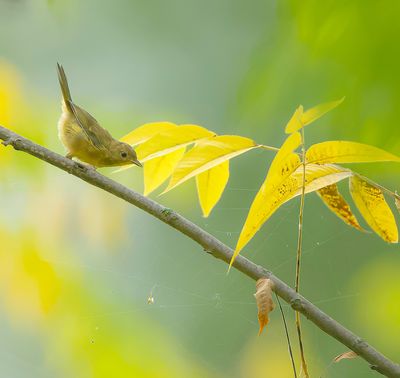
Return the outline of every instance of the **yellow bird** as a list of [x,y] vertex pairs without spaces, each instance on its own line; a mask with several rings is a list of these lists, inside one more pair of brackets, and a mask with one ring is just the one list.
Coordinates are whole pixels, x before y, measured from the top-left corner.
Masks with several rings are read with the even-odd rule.
[[60,64],[57,64],[58,77],[62,93],[62,113],[58,123],[59,138],[67,151],[67,157],[72,159],[74,157],[95,167],[118,166],[132,164],[142,167],[138,159],[135,150],[128,144],[114,139],[108,131],[100,126],[96,119],[83,109],[73,103],[64,69]]

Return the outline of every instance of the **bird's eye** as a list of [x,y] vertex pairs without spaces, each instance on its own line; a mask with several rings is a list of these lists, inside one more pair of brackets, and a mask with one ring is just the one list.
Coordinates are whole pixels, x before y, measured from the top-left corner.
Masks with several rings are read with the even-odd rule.
[[127,157],[127,153],[125,152],[121,152],[121,156],[122,158],[126,158]]

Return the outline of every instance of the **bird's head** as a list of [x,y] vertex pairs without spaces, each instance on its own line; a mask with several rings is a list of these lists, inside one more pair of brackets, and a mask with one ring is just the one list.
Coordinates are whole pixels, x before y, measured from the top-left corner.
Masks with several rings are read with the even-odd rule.
[[134,164],[140,167],[142,167],[142,165],[138,159],[135,151],[129,144],[122,142],[117,141],[112,148],[112,154],[113,159],[116,163],[112,165],[123,165]]

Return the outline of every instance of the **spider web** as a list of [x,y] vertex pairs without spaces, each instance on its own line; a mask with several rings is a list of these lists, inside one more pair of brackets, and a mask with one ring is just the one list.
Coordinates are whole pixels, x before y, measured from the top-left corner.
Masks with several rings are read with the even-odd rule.
[[[92,323],[93,343],[104,322],[108,320],[126,322],[138,315],[149,317],[170,331],[191,354],[211,371],[224,371],[232,355],[239,355],[242,344],[237,340],[246,340],[256,335],[258,329],[257,312],[253,296],[255,283],[235,271],[227,275],[227,266],[198,251],[198,246],[171,230],[160,232],[160,223],[151,221],[136,225],[131,238],[141,238],[139,250],[135,250],[133,259],[131,248],[127,245],[127,251],[108,258],[84,261],[75,266],[96,283],[101,282],[101,296],[105,302],[111,303],[110,310],[92,313],[84,318]],[[315,304],[328,311],[335,307],[345,305],[360,293],[346,292],[336,277],[337,256],[325,252],[342,241],[344,244],[353,232],[334,219],[323,206],[317,207],[307,195],[303,255],[302,292]],[[291,285],[294,280],[298,203],[295,199],[282,207],[262,229],[244,254],[254,262],[261,264]],[[229,195],[236,196],[238,192],[251,198],[257,190],[233,187],[227,189],[227,200],[214,210],[214,216],[209,219],[197,218],[195,222],[233,248],[239,235],[241,225],[233,227],[228,220],[235,214],[244,220],[249,208],[230,206]],[[306,326],[306,335],[313,330],[313,350],[317,351],[326,345],[326,334],[316,335],[314,326]],[[314,282],[320,282],[321,277],[311,274],[315,269],[324,274],[322,282],[329,281],[330,285],[325,291],[322,284],[320,289],[309,292]],[[316,354],[316,359],[322,370],[328,366],[329,360]],[[272,316],[272,320],[280,329],[282,320],[276,310]],[[219,354],[205,346],[215,341],[216,333]],[[284,308],[290,324],[292,313],[285,303]],[[307,222],[315,210],[318,214],[315,221]],[[280,343],[286,344],[282,331]],[[292,331],[292,345],[297,342]],[[321,225],[317,230],[312,230],[316,223]]]

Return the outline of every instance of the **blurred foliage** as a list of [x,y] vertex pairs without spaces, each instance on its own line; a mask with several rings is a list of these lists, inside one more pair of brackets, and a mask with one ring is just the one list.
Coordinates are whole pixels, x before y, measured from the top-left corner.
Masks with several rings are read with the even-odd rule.
[[[118,138],[144,122],[165,121],[200,124],[220,134],[239,134],[273,146],[282,144],[282,128],[300,102],[306,106],[346,95],[345,103],[307,134],[306,143],[331,139],[357,140],[400,154],[397,110],[400,104],[397,42],[400,36],[397,3],[366,1],[254,1],[232,0],[195,2],[179,0],[147,2],[120,0],[112,2],[54,0],[50,1],[0,1],[0,123],[63,154],[55,127],[60,109],[60,96],[55,71],[56,60],[62,62],[70,73],[72,96]],[[200,254],[196,245],[146,215],[52,167],[10,149],[0,148],[0,321],[0,360],[3,376],[60,377],[188,377],[289,377],[291,370],[279,312],[272,312],[267,332],[257,339],[257,312],[253,296],[255,284],[235,271],[226,276],[226,266]],[[399,311],[396,288],[400,259],[398,245],[386,245],[375,236],[350,230],[326,210],[318,199],[310,196],[306,201],[302,292],[334,317],[394,359],[398,358]],[[178,210],[233,247],[251,202],[264,177],[272,155],[264,151],[255,151],[233,162],[227,191],[209,219],[202,218],[196,204],[192,181],[158,199],[166,206]],[[252,258],[292,284],[298,209],[294,202],[279,210],[250,244]],[[306,351],[313,376],[362,378],[375,374],[359,359],[329,366],[333,358],[344,351],[342,346],[303,321]],[[399,189],[399,167],[367,164],[362,172],[393,189]],[[141,192],[141,173],[131,170],[113,177]],[[145,303],[152,287],[155,301],[152,306]]]
[[[400,321],[400,289],[398,283],[398,269],[400,268],[398,260],[390,256],[377,256],[377,257],[363,266],[363,267],[353,279],[354,290],[358,291],[365,290],[370,298],[370,302],[360,299],[357,301],[356,312],[357,319],[368,331],[369,337],[375,340],[378,346],[389,345],[394,351],[398,344],[396,342],[400,336],[400,331],[398,325]],[[375,272],[384,272],[384,276],[377,279]],[[377,325],[379,325],[379,330],[377,330]],[[380,325],[385,325],[382,329]],[[392,358],[396,358],[394,353]]]

